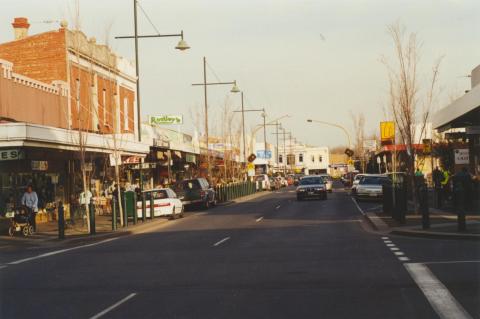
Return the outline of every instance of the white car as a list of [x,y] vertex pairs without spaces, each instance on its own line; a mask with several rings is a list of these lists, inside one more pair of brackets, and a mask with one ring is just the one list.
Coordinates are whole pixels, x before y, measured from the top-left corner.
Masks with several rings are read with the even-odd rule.
[[328,174],[320,174],[320,175],[324,180],[326,183],[325,182],[326,189],[328,192],[332,192],[333,188],[333,181],[332,177]]
[[[169,188],[158,188],[160,189],[155,189],[143,191],[145,195],[146,217],[150,219],[151,213],[151,201],[153,198],[153,209],[154,207],[153,215],[154,217],[165,216],[178,216],[183,217],[184,211],[184,206],[182,202],[177,197],[176,193]],[[142,200],[137,200],[137,217],[142,219]]]
[[383,185],[389,182],[388,176],[380,175],[368,174],[361,178],[359,183],[356,188],[356,192],[355,197],[357,200],[366,199],[381,199],[383,195]]
[[256,183],[257,190],[270,190],[271,186],[270,180],[267,174],[260,174],[262,175],[257,175],[253,178]]
[[357,174],[354,178],[352,184],[351,190],[351,194],[354,195],[356,194],[356,189],[362,177],[366,176],[368,174]]

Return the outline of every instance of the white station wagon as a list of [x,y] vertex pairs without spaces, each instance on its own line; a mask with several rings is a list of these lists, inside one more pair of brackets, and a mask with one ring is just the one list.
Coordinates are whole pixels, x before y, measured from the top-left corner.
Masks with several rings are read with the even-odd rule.
[[[160,188],[158,189],[146,190],[142,192],[145,194],[146,202],[146,217],[150,219],[151,213],[151,200],[153,197],[154,213],[153,217],[166,216],[178,216],[183,217],[184,211],[184,206],[182,202],[178,199],[176,193],[169,188]],[[140,197],[140,200],[137,200],[137,217],[140,218],[142,217],[142,202]]]

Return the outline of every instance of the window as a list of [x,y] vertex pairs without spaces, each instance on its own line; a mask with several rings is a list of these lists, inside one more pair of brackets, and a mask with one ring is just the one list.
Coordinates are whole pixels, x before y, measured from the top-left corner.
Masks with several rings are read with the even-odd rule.
[[299,162],[302,163],[303,161],[303,155],[301,152],[299,155]]
[[311,162],[315,162],[315,157],[313,154],[311,157]]
[[323,158],[322,155],[319,155],[319,162],[322,162]]
[[123,105],[124,111],[123,109],[124,117],[124,130],[128,130],[129,129],[128,120],[128,100],[125,96]]
[[106,125],[108,123],[107,118],[107,113],[106,96],[106,89],[103,89],[102,93],[102,97],[103,115],[103,124]]
[[77,113],[81,112],[80,111],[80,79],[77,78],[76,81],[76,93]]
[[279,163],[283,163],[283,156],[281,155],[279,155]]

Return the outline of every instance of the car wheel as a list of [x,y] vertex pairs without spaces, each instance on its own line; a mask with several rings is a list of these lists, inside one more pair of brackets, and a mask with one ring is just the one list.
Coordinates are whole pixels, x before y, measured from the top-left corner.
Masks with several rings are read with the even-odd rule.
[[22,228],[22,232],[25,238],[26,237],[29,235],[28,226],[26,226]]
[[32,225],[29,225],[28,227],[28,231],[30,235],[33,235],[34,231],[34,229]]
[[14,234],[15,232],[15,230],[13,226],[10,226],[8,230],[8,234],[11,238]]
[[184,206],[182,206],[181,213],[180,214],[180,218],[183,218],[184,216]]

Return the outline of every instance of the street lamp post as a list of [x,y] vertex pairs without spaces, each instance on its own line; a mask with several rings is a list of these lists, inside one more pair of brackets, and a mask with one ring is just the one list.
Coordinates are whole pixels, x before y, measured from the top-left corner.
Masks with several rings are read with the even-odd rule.
[[136,80],[136,89],[137,111],[137,116],[138,140],[141,141],[141,118],[140,95],[139,67],[138,41],[139,38],[147,38],[170,37],[180,37],[180,40],[175,48],[181,51],[185,51],[191,47],[184,40],[183,35],[183,30],[177,34],[164,34],[142,35],[138,35],[137,10],[137,4],[138,0],[133,0],[134,10],[134,36],[118,36],[114,39],[134,39],[135,52],[135,56]]
[[307,122],[311,123],[313,122],[327,125],[339,128],[344,132],[347,138],[348,143],[348,147],[351,148],[351,139],[349,134],[347,130],[342,126],[338,124],[322,121],[317,120],[307,119]]
[[206,63],[206,57],[203,57],[203,83],[195,83],[191,86],[204,86],[204,99],[205,121],[205,133],[206,137],[207,159],[207,173],[208,177],[210,177],[211,170],[210,162],[209,141],[208,118],[208,109],[207,90],[207,86],[212,85],[233,85],[230,92],[235,93],[241,92],[237,86],[236,81],[224,82],[207,82]]

